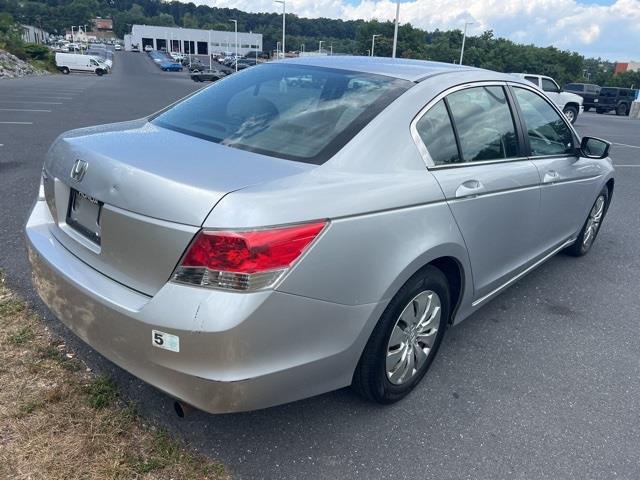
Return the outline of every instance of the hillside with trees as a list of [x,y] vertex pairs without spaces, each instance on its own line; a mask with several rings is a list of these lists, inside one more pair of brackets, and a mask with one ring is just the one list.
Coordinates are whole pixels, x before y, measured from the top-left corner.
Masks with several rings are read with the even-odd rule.
[[[263,33],[265,51],[274,50],[281,35],[281,15],[274,13],[248,13],[236,9],[218,8],[174,1],[141,0],[0,0],[0,12],[10,13],[17,22],[39,26],[53,33],[63,34],[72,25],[90,25],[93,16],[113,17],[115,32],[121,39],[133,24],[140,24],[223,30],[232,30],[233,24],[228,20],[237,19],[239,30]],[[640,86],[640,73],[627,73],[613,77],[613,63],[599,59],[585,58],[580,54],[551,47],[540,47],[518,44],[507,39],[495,37],[491,30],[478,35],[467,37],[464,64],[506,72],[533,72],[552,76],[562,84],[573,81],[586,81],[603,85]],[[287,13],[287,50],[318,50],[318,42],[322,39],[324,48],[332,49],[334,53],[365,55],[370,47],[372,34],[382,34],[376,41],[375,53],[379,56],[391,56],[393,34],[393,22],[354,20],[346,21],[326,18],[308,19]],[[458,58],[462,40],[462,32],[458,30],[429,32],[403,23],[399,30],[398,55],[402,57],[454,62]]]

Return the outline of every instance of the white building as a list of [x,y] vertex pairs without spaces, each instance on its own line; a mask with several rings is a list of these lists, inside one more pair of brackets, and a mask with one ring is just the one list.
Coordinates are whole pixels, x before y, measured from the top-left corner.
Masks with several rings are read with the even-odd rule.
[[22,25],[22,38],[25,43],[46,43],[49,38],[49,33],[37,27],[28,25]]
[[[131,34],[124,35],[125,50],[131,50],[131,45],[136,45],[142,50],[148,45],[157,50],[167,50],[173,52],[189,53],[203,55],[207,55],[211,53],[236,52],[235,37],[235,31],[223,31],[207,30],[173,27],[168,27],[141,25],[132,25]],[[238,32],[237,37],[238,43],[237,48],[238,54],[242,55],[255,51],[262,51],[262,34]]]

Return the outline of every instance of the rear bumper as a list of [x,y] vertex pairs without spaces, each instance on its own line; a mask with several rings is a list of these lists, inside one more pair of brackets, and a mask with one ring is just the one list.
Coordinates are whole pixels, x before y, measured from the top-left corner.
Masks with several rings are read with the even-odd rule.
[[[52,220],[45,202],[37,201],[26,227],[29,257],[33,270],[33,283],[41,298],[59,319],[94,349],[124,369],[170,395],[205,411],[219,413],[253,410],[312,396],[349,385],[360,354],[384,305],[380,304],[346,306],[274,291],[245,294],[210,290],[167,283],[154,297],[145,296],[122,285],[99,273],[66,250],[49,232]],[[159,349],[152,344],[152,329],[180,336],[180,352]]]

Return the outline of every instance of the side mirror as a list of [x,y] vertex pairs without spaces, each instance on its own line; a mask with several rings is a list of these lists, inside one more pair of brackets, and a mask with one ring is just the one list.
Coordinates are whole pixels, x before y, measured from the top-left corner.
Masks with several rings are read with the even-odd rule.
[[595,159],[603,159],[608,157],[611,144],[610,142],[597,138],[593,137],[582,137],[580,149],[582,155],[588,158]]

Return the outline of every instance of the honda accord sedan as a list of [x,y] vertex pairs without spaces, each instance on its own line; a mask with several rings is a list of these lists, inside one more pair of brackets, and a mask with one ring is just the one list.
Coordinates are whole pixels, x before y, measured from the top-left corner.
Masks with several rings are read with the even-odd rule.
[[389,404],[406,396],[424,378],[448,327],[465,319],[499,293],[559,251],[580,257],[592,249],[612,197],[615,178],[607,141],[580,136],[553,103],[527,81],[485,70],[432,62],[353,57],[308,57],[260,65],[223,79],[148,118],[69,131],[56,140],[45,157],[40,194],[25,228],[35,287],[52,312],[89,345],[116,364],[186,405],[216,413],[252,410],[293,401],[350,385],[366,399]]

